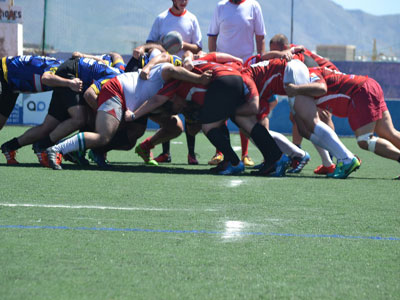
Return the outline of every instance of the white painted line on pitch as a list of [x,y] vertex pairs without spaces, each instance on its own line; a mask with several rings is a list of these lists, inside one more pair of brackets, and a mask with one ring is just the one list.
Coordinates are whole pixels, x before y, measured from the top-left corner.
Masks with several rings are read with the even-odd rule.
[[223,239],[238,239],[243,237],[243,235],[241,235],[241,233],[245,227],[245,223],[240,221],[228,221],[226,222],[225,223],[225,230],[222,236]]
[[[140,207],[120,207],[100,206],[78,205],[57,205],[35,204],[20,204],[4,203],[0,203],[0,206],[11,207],[28,207],[47,208],[51,208],[74,209],[87,209],[110,210],[133,211],[193,211],[193,209],[180,209],[162,208]],[[206,209],[202,211],[217,211],[214,209]]]
[[175,141],[170,142],[173,144],[183,144],[183,142]]
[[237,152],[237,151],[241,151],[241,146],[233,146],[232,149]]
[[229,185],[229,187],[236,187],[240,185],[245,181],[242,180],[230,180]]

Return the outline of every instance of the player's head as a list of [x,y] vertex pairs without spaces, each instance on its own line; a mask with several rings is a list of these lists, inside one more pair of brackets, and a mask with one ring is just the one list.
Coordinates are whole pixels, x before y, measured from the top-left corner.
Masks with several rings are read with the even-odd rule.
[[176,10],[183,12],[185,9],[189,1],[190,0],[172,0],[173,6]]
[[244,0],[231,0],[229,1],[235,4],[239,4]]
[[286,50],[290,48],[290,45],[287,37],[283,34],[277,34],[271,38],[270,43],[270,51],[281,51]]

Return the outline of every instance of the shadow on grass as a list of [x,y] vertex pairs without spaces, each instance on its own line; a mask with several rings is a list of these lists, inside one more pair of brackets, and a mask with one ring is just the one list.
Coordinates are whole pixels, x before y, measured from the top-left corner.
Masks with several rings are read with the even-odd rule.
[[[91,171],[113,172],[124,173],[151,173],[160,174],[205,175],[212,175],[219,176],[210,172],[210,168],[213,167],[206,164],[193,165],[174,163],[162,164],[158,166],[147,166],[142,163],[122,162],[113,162],[109,168],[100,168],[96,165],[92,164],[88,166],[80,166],[68,163],[62,165],[63,170],[74,171],[78,171],[82,170]],[[289,174],[284,178],[295,179],[315,179],[334,180],[325,176],[301,173],[302,174]],[[21,163],[17,165],[8,166],[0,163],[0,167],[11,168],[38,168],[45,169],[37,163]],[[276,177],[260,176],[251,173],[253,169],[246,169],[245,173],[238,175],[231,175],[235,177],[247,177],[247,176],[263,178],[274,178]],[[353,177],[350,175],[346,180],[393,180],[393,178],[382,178],[360,177]]]

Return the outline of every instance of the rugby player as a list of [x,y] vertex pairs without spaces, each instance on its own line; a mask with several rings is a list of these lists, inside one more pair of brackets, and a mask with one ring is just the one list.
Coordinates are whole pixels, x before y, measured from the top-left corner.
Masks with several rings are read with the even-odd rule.
[[[20,93],[35,93],[49,91],[56,87],[63,87],[74,92],[80,92],[82,89],[82,81],[78,78],[64,78],[55,74],[57,70],[63,62],[54,58],[41,56],[10,56],[8,57],[3,57],[0,67],[0,94],[1,98],[0,105],[0,130],[2,129],[13,109]],[[19,148],[18,140],[14,139],[1,145],[2,152],[5,156],[9,165],[18,164],[15,150]]]
[[12,152],[26,145],[34,143],[34,151],[42,165],[47,166],[47,161],[45,153],[45,149],[77,130],[81,129],[86,125],[87,113],[87,105],[82,94],[90,88],[96,91],[100,90],[102,84],[121,73],[119,69],[113,68],[89,58],[73,58],[68,60],[59,66],[55,74],[60,77],[81,82],[82,86],[80,91],[71,90],[70,88],[60,87],[54,88],[48,112],[43,123],[26,131],[23,135],[13,139],[2,145],[5,152]]
[[[349,123],[356,136],[357,142],[360,148],[370,151],[380,156],[400,162],[400,132],[395,129],[385,101],[383,92],[379,84],[373,79],[366,76],[352,75],[345,74],[325,68],[310,68],[310,75],[311,83],[300,85],[289,85],[287,91],[291,96],[304,95],[314,97],[316,105],[321,108],[329,111],[335,116],[348,118]],[[342,178],[346,171],[346,166],[340,162],[332,175],[335,178]]]
[[[296,96],[294,103],[295,119],[298,124],[303,124],[308,130],[307,132],[303,131],[305,137],[314,143],[326,149],[338,159],[338,164],[343,165],[343,171],[340,177],[336,176],[335,178],[345,178],[352,172],[360,167],[360,162],[343,144],[333,130],[319,119],[316,106],[313,99],[308,96]],[[255,82],[260,95],[260,103],[267,101],[272,94],[282,95],[287,95],[286,89],[289,83],[297,84],[305,84],[309,83],[309,72],[306,66],[300,61],[296,59],[289,61],[277,59],[266,61],[262,61],[256,64],[252,64],[242,72],[242,75],[251,77]],[[263,168],[259,169],[262,173]]]

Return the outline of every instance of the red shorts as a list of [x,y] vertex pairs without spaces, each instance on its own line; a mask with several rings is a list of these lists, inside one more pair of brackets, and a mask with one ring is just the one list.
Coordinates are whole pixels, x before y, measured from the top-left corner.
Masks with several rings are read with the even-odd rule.
[[383,92],[379,84],[372,78],[368,78],[361,88],[352,98],[349,104],[348,109],[348,120],[351,128],[354,131],[372,122],[374,122],[382,118],[382,113],[388,110],[385,100]]
[[126,105],[122,87],[119,80],[115,77],[107,82],[102,88],[98,96],[98,111],[104,111],[112,115],[120,121],[121,121],[123,112],[126,110]]
[[268,116],[270,112],[270,105],[268,101],[260,101],[259,106],[259,113],[257,115],[257,119],[258,121],[262,120]]

